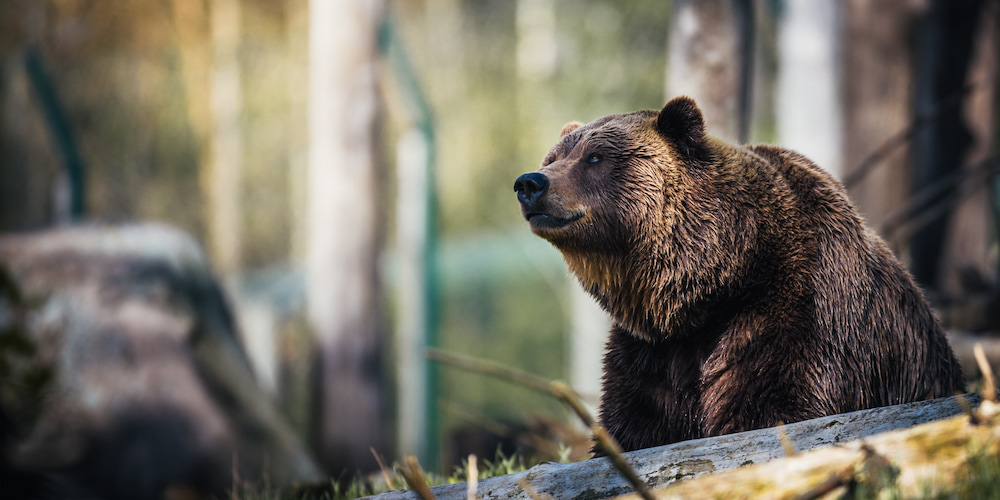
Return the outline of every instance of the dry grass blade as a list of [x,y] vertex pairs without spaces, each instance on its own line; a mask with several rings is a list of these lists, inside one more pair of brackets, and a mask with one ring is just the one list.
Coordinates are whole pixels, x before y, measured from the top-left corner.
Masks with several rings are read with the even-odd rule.
[[436,500],[425,480],[423,471],[417,460],[414,456],[407,456],[400,471],[406,480],[411,490],[415,491],[423,500]]
[[477,458],[475,454],[470,454],[468,458],[468,485],[467,496],[468,500],[477,500],[478,478],[478,473]]
[[979,425],[979,418],[968,401],[963,395],[960,394],[955,396],[956,400],[963,411],[969,418],[970,423],[974,425]]
[[388,489],[392,490],[396,489],[396,488],[392,479],[392,475],[381,456],[375,449],[374,447],[370,447],[370,451],[374,457],[376,461]]
[[797,452],[795,448],[786,431],[784,423],[780,423],[776,428],[778,435],[779,440],[785,452],[786,456],[794,456]]
[[978,364],[984,380],[983,396],[984,400],[996,403],[997,399],[995,382],[992,370],[989,364],[982,346],[979,342],[974,347],[974,354]]

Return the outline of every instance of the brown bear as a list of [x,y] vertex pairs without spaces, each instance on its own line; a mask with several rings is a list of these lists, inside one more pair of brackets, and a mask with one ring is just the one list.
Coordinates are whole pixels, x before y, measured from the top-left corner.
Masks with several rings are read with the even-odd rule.
[[769,145],[735,146],[706,135],[702,113],[691,98],[678,97],[661,109],[608,116],[587,124],[569,123],[537,171],[519,176],[514,186],[523,214],[533,232],[558,248],[577,279],[615,319],[605,351],[600,421],[626,451],[686,440],[756,429],[833,414],[952,395],[963,390],[962,372],[937,319],[913,279],[876,234],[865,227],[840,183],[799,153]]

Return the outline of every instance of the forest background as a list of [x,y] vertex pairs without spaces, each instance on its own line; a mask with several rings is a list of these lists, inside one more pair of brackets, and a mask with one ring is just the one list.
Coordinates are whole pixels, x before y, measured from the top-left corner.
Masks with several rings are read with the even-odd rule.
[[[531,433],[561,436],[581,457],[587,446],[573,440],[569,416],[555,402],[506,383],[433,367],[421,356],[428,345],[501,362],[542,376],[569,380],[592,405],[599,394],[600,353],[608,321],[578,289],[554,249],[527,231],[511,188],[515,176],[535,169],[565,122],[642,109],[659,109],[671,95],[692,94],[706,111],[710,132],[738,142],[772,142],[800,150],[842,179],[867,220],[908,263],[954,330],[998,330],[997,314],[968,307],[975,297],[998,297],[996,142],[997,3],[992,1],[711,1],[426,0],[368,1],[160,0],[156,1],[10,0],[0,6],[0,232],[16,233],[73,223],[159,221],[181,228],[201,241],[238,314],[241,336],[260,383],[329,469],[374,469],[370,446],[393,458],[412,452],[445,471],[472,451],[489,457],[497,446]],[[364,403],[341,404],[355,389],[364,392]],[[338,308],[361,296],[357,311]]]

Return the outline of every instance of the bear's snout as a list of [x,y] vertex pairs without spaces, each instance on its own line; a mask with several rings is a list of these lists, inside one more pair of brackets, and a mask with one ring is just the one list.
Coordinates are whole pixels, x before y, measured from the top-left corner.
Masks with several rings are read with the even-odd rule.
[[517,194],[517,198],[522,205],[530,205],[536,201],[546,192],[550,184],[547,176],[539,172],[532,172],[519,176],[514,183],[514,189]]

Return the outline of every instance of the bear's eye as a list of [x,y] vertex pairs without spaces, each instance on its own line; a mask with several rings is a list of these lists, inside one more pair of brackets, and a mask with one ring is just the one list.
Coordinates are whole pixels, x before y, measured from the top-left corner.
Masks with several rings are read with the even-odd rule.
[[595,164],[600,163],[603,159],[601,155],[594,153],[592,154],[591,154],[586,158],[586,162],[590,164]]

